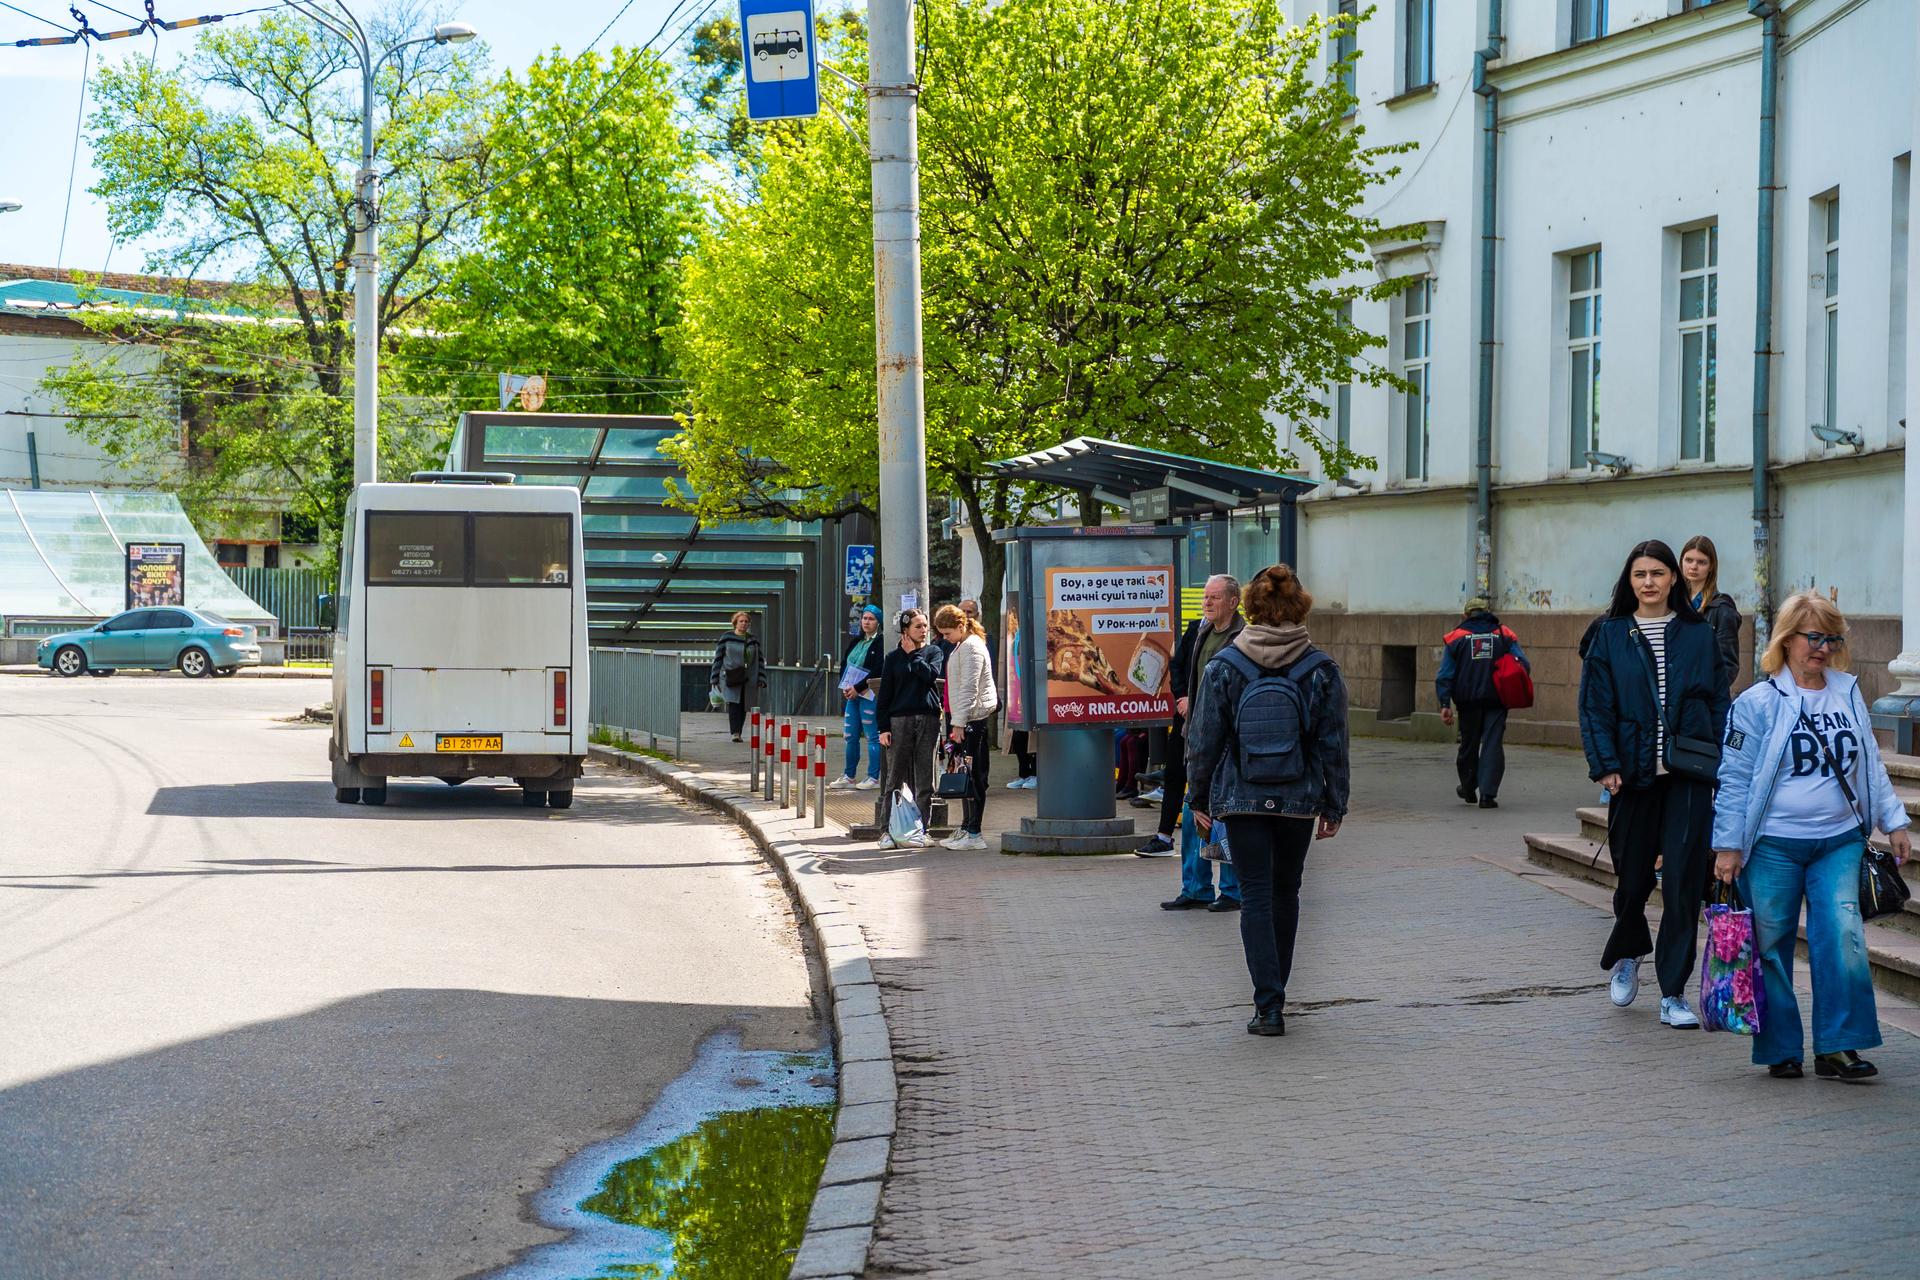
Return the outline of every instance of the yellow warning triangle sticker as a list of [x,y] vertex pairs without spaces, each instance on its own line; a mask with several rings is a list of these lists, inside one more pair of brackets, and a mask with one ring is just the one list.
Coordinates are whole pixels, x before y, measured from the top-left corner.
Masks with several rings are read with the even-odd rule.
[[415,745],[409,733],[403,735],[398,745],[402,748],[411,748]]

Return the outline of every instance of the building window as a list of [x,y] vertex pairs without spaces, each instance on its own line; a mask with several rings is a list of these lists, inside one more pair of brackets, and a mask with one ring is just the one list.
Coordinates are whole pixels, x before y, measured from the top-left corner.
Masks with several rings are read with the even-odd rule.
[[1840,199],[1836,194],[1820,202],[1819,214],[1823,228],[1824,256],[1822,266],[1824,301],[1823,386],[1822,423],[1829,428],[1839,428],[1837,409],[1839,312],[1839,237]]
[[1402,311],[1401,375],[1410,386],[1402,394],[1404,421],[1403,477],[1409,480],[1425,480],[1428,474],[1429,432],[1431,405],[1430,386],[1431,316],[1434,286],[1430,277],[1421,277],[1400,295]]
[[221,542],[215,545],[216,561],[223,566],[245,567],[248,563],[248,547],[244,544]]
[[1404,19],[1403,29],[1405,35],[1404,90],[1409,91],[1427,86],[1433,82],[1433,0],[1402,0]]
[[1572,15],[1570,44],[1576,45],[1600,39],[1607,34],[1607,0],[1572,0]]
[[1569,381],[1570,469],[1576,470],[1589,466],[1588,453],[1599,449],[1601,342],[1601,250],[1595,249],[1570,256],[1567,319],[1567,365]]
[[1349,97],[1357,97],[1356,71],[1353,60],[1357,47],[1358,0],[1336,0],[1333,11],[1335,18],[1341,22],[1341,28],[1333,41],[1332,51],[1340,83]]
[[1681,232],[1679,287],[1680,393],[1680,456],[1683,461],[1713,462],[1715,455],[1715,432],[1717,389],[1717,286],[1718,224]]
[[[1348,365],[1349,379],[1333,386],[1330,398],[1330,413],[1332,433],[1337,446],[1343,449],[1350,447],[1352,395],[1351,364],[1349,360]],[[1343,327],[1350,328],[1352,324],[1352,302],[1341,302],[1336,309],[1337,322]]]

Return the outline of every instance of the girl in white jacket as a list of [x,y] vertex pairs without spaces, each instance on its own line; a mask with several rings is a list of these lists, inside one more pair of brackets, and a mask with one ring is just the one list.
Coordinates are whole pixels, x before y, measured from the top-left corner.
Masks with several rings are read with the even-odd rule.
[[954,850],[983,850],[989,847],[980,833],[989,774],[988,727],[998,704],[984,628],[955,605],[946,605],[937,610],[933,625],[953,647],[947,660],[945,672],[950,723],[949,738],[969,760],[969,791],[963,803],[961,830],[942,844]]

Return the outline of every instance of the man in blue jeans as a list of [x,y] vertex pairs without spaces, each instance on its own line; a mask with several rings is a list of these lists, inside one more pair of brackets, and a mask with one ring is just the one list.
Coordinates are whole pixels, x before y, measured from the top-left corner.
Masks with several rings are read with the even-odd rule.
[[[1180,829],[1182,869],[1182,889],[1179,897],[1161,904],[1162,909],[1172,911],[1202,909],[1216,913],[1238,911],[1241,905],[1239,881],[1232,864],[1226,861],[1216,862],[1203,856],[1203,850],[1210,842],[1225,838],[1225,823],[1216,823],[1209,839],[1195,830],[1190,811],[1183,811]],[[1216,894],[1214,869],[1218,866],[1218,890]]]

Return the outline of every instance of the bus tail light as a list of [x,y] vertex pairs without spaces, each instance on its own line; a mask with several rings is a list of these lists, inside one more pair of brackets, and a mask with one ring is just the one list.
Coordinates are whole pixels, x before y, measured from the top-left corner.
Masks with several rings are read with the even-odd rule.
[[553,724],[558,728],[566,728],[568,724],[567,695],[568,685],[566,669],[557,669],[552,674]]
[[373,668],[368,671],[369,689],[369,727],[384,728],[386,724],[385,670],[381,668]]

